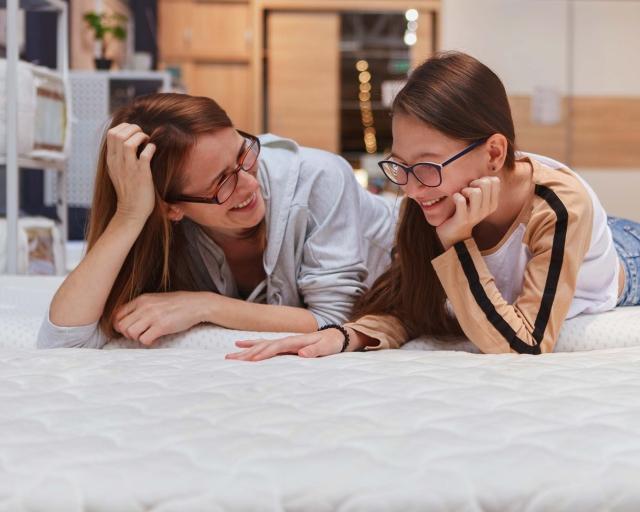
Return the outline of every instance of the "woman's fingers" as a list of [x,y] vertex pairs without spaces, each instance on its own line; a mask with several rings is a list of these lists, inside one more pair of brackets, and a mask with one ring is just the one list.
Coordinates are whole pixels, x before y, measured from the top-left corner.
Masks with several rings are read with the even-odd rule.
[[156,325],[152,325],[145,331],[140,335],[138,341],[146,346],[150,346],[160,337],[164,335],[161,331]]
[[153,156],[156,150],[156,146],[152,143],[148,143],[140,154],[139,158],[141,162],[143,162],[148,165],[150,163]]
[[124,143],[124,153],[125,159],[131,164],[136,162],[138,158],[138,149],[140,145],[144,142],[149,139],[148,135],[141,131],[138,131],[128,138]]
[[124,329],[122,333],[126,338],[133,340],[139,341],[140,335],[150,328],[150,324],[149,320],[144,318],[140,318],[134,322]]
[[108,153],[119,158],[122,158],[124,149],[123,144],[134,134],[142,131],[138,125],[126,123],[121,123],[107,132],[107,145]]
[[124,304],[118,308],[115,314],[114,319],[115,322],[118,322],[136,310],[137,306],[137,302],[136,299]]

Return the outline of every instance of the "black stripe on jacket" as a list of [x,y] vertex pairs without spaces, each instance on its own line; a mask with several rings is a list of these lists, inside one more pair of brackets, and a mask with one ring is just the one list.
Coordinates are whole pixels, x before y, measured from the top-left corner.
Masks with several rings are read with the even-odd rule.
[[472,294],[489,321],[507,341],[512,349],[519,353],[540,354],[540,344],[543,338],[549,319],[556,293],[563,261],[568,223],[568,211],[560,199],[550,188],[540,185],[535,185],[535,193],[547,202],[556,215],[556,222],[549,268],[540,307],[536,319],[532,335],[537,345],[530,345],[519,338],[514,330],[497,311],[483,287],[471,256],[464,242],[457,242],[454,247],[468,281]]

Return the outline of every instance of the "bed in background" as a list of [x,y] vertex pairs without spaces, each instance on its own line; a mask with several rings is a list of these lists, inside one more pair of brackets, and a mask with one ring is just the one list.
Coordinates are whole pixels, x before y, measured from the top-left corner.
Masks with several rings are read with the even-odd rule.
[[223,360],[235,340],[253,335],[201,326],[184,335],[169,337],[159,345],[166,350],[121,350],[129,343],[113,342],[104,351],[76,349],[34,350],[35,333],[59,279],[2,278],[0,287],[0,510],[177,510],[345,510],[640,510],[640,310],[626,308],[597,317],[572,319],[563,329],[559,350],[579,350],[538,356],[482,355],[467,352],[463,342],[446,351],[431,341],[412,341],[405,350],[347,354],[312,360],[286,356],[258,363]]

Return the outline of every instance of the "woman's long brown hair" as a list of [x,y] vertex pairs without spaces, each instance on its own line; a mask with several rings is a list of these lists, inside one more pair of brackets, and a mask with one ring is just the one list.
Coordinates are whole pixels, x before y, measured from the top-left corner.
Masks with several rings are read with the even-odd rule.
[[[151,136],[148,141],[155,144],[156,150],[151,163],[151,167],[156,194],[154,209],[126,258],[107,299],[99,325],[103,332],[110,337],[118,336],[112,326],[114,314],[118,307],[144,293],[176,290],[196,290],[196,284],[184,260],[187,248],[181,225],[172,223],[166,215],[164,198],[178,192],[182,177],[181,171],[188,155],[198,136],[233,126],[231,121],[223,109],[210,98],[168,93],[160,93],[139,98],[114,113],[109,128],[124,122],[140,126],[143,132]],[[117,197],[108,172],[106,156],[106,132],[99,153],[93,200],[87,228],[87,242],[89,251],[101,236],[115,213],[117,205]]]
[[[505,167],[511,169],[515,164],[515,132],[506,92],[499,78],[486,66],[471,56],[458,52],[438,53],[415,69],[393,103],[392,112],[410,115],[450,137],[464,141],[476,141],[498,133],[504,135],[508,142]],[[396,316],[404,325],[410,338],[427,335],[445,338],[462,335],[461,327],[447,312],[446,295],[430,262],[444,251],[434,227],[428,224],[420,207],[412,200],[406,198],[402,206],[392,264],[357,301],[352,314],[354,319],[371,314],[390,314]]]

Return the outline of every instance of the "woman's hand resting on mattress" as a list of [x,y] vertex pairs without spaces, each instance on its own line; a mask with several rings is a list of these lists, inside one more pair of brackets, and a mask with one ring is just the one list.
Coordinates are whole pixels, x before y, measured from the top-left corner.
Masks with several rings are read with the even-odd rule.
[[205,321],[207,309],[211,300],[210,293],[200,292],[168,292],[144,294],[125,304],[117,310],[113,324],[115,329],[128,339],[135,340],[145,345],[151,345],[161,336],[184,331],[201,322]]
[[117,212],[122,217],[141,222],[145,222],[153,210],[155,202],[155,193],[150,164],[152,158],[156,148],[154,144],[150,143],[145,145],[143,150],[138,154],[139,147],[149,139],[148,135],[144,133],[140,127],[134,124],[122,123],[107,131],[107,164],[109,176],[116,192],[117,200]]
[[[237,347],[245,349],[239,352],[227,354],[225,359],[231,359],[249,361],[259,361],[279,355],[296,355],[308,358],[320,357],[340,353],[344,342],[343,334],[338,329],[326,329],[326,330],[300,335],[296,335],[274,340],[244,340],[235,342]],[[351,342],[348,350],[353,350],[352,347],[357,338],[356,332],[348,328]]]

